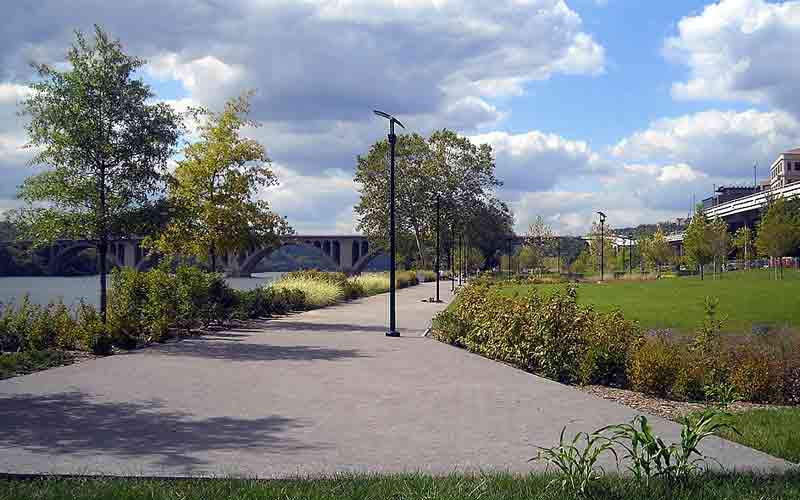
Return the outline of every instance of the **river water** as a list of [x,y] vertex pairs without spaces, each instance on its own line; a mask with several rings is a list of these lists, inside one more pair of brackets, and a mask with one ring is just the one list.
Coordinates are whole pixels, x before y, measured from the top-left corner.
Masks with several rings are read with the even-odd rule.
[[[66,305],[75,306],[80,300],[99,306],[99,276],[81,276],[79,277],[0,277],[0,304],[5,304],[11,302],[18,302],[27,294],[31,302],[44,305],[50,302],[63,301]],[[228,283],[235,289],[248,290],[273,282],[285,273],[279,272],[270,272],[266,273],[260,273],[250,278],[227,278]]]

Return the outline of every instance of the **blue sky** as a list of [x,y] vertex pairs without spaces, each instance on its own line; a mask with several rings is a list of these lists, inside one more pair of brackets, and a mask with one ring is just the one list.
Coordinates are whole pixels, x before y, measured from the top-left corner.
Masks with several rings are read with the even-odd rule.
[[149,61],[142,74],[160,98],[180,109],[199,104],[214,108],[246,89],[256,89],[252,115],[262,126],[250,132],[266,146],[282,185],[260,193],[302,233],[354,232],[353,206],[358,200],[358,187],[352,180],[355,158],[386,132],[370,111],[380,107],[400,116],[412,131],[423,133],[446,126],[495,149],[498,174],[505,184],[497,193],[514,209],[519,233],[540,214],[561,233],[577,234],[589,229],[594,211],[604,209],[612,227],[665,220],[686,215],[692,196],[705,197],[713,185],[752,183],[752,165],[757,162],[763,173],[780,152],[800,145],[800,66],[784,63],[800,59],[800,0],[781,2],[762,0],[672,1],[598,0],[233,0],[221,4],[195,0],[144,0],[134,3],[79,0],[66,5],[58,0],[41,0],[35,10],[16,2],[5,8],[9,21],[0,37],[4,47],[0,77],[0,172],[6,180],[0,187],[0,210],[15,207],[14,188],[29,171],[23,126],[14,112],[31,76],[26,61],[60,62],[74,29],[88,30],[97,22],[119,38],[128,51]]

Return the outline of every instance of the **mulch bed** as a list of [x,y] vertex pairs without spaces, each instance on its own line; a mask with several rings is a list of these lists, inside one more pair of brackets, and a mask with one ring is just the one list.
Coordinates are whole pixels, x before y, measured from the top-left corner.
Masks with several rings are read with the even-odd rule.
[[[577,387],[578,389],[603,399],[613,401],[639,411],[671,420],[677,420],[686,414],[701,411],[708,406],[704,403],[683,401],[674,401],[629,390],[593,385],[589,386]],[[775,408],[782,407],[777,405],[737,402],[730,405],[729,410],[733,412],[740,412],[754,409]]]

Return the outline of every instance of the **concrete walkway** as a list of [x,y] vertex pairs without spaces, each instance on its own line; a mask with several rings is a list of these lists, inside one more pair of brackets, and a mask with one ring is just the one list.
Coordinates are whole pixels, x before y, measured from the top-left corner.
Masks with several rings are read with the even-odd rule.
[[[635,411],[420,336],[441,306],[420,302],[434,293],[433,283],[398,292],[398,321],[403,337],[385,338],[387,295],[377,296],[326,309],[299,314],[232,331],[54,369],[0,382],[0,473],[45,473],[179,476],[186,475],[236,475],[267,477],[352,471],[421,471],[446,473],[457,470],[505,470],[525,472],[536,466],[525,462],[535,454],[534,445],[553,445],[565,424],[570,432],[587,431],[634,418]],[[759,470],[787,467],[785,462],[735,444],[714,438],[704,450],[730,468]],[[655,429],[669,440],[678,440],[679,426],[653,416]],[[449,284],[442,284],[443,295],[449,300]]]

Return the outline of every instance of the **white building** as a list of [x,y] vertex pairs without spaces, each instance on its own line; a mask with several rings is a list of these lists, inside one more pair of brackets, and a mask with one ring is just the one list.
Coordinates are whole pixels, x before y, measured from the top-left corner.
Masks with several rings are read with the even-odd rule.
[[795,148],[780,155],[772,165],[770,172],[770,188],[774,189],[784,187],[791,183],[800,181],[800,148]]

